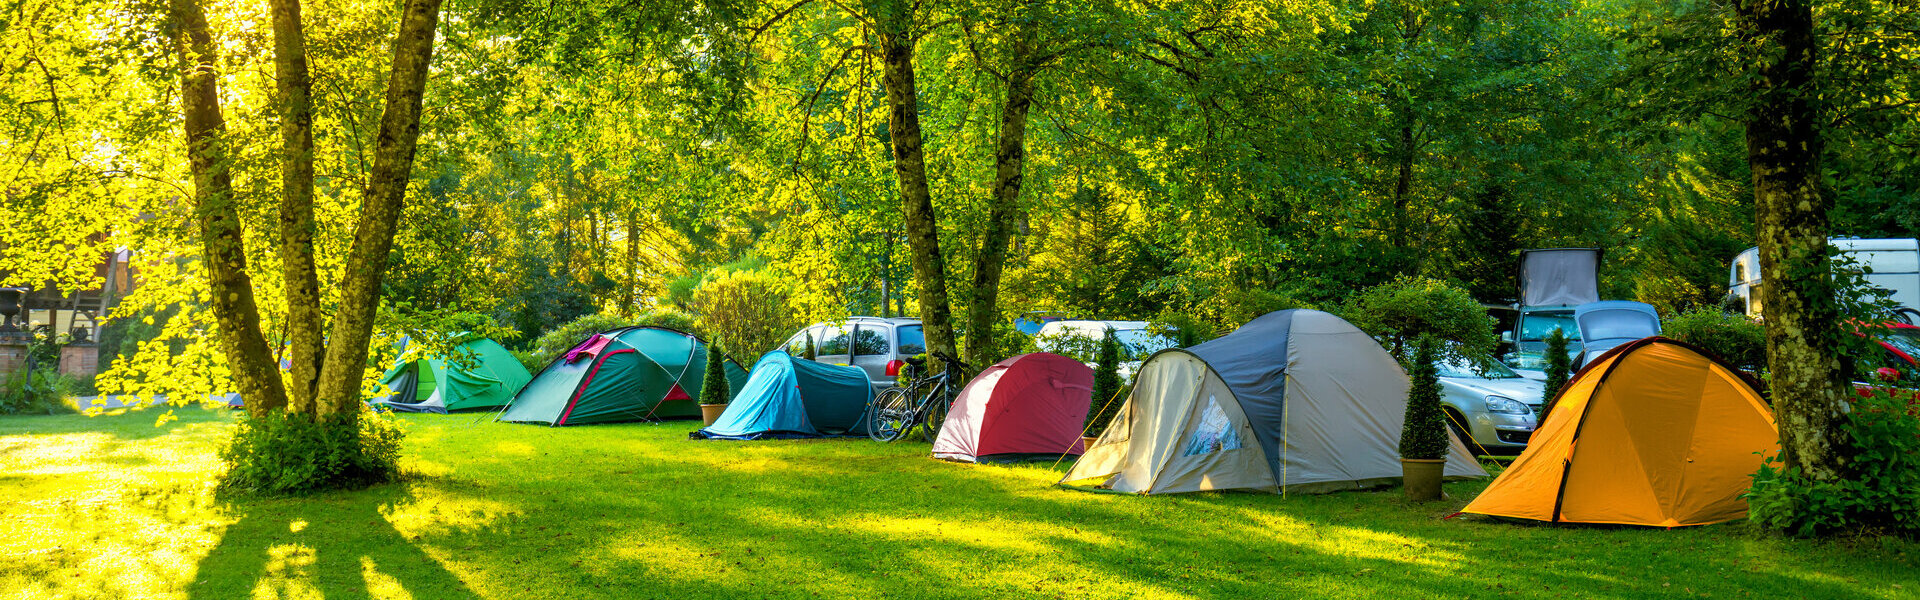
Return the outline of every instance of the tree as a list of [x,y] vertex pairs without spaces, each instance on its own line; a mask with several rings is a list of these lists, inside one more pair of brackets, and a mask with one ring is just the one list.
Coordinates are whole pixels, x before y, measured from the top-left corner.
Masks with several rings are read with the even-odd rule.
[[[328,348],[320,349],[319,299],[313,269],[311,105],[305,71],[304,41],[297,0],[278,0],[274,3],[276,47],[283,121],[282,277],[291,284],[290,305],[296,403],[291,404],[262,331],[243,244],[245,234],[236,209],[224,119],[216,87],[217,64],[211,29],[197,0],[172,0],[169,10],[178,30],[177,52],[184,67],[181,88],[201,242],[224,352],[252,416],[263,419],[284,410],[292,418],[322,421],[355,433],[368,346],[381,297],[381,285],[413,164],[425,84],[439,13],[440,0],[410,0],[404,8],[395,42],[384,113],[355,238],[343,280]],[[265,446],[228,453],[235,456],[270,456],[298,460],[300,455],[280,446],[300,443],[288,436],[251,436],[243,431],[235,443]],[[322,480],[330,476],[323,470],[312,475]],[[233,474],[258,472],[238,467]],[[263,420],[262,427],[285,420]],[[312,361],[324,356],[315,372]]]
[[1841,359],[1842,335],[1828,245],[1831,199],[1821,192],[1819,87],[1815,84],[1816,46],[1812,6],[1807,0],[1743,0],[1735,3],[1736,21],[1749,71],[1752,98],[1744,114],[1763,277],[1770,283],[1761,289],[1761,304],[1765,307],[1771,395],[1780,424],[1782,455],[1786,468],[1798,470],[1817,482],[1840,478],[1845,458],[1842,425],[1851,395],[1849,376]]
[[1554,409],[1558,396],[1569,379],[1571,367],[1568,351],[1568,336],[1559,328],[1555,328],[1546,338],[1545,358],[1547,363],[1545,371],[1545,381],[1543,399],[1544,403],[1540,417],[1540,422],[1544,423],[1547,416]]
[[1098,436],[1111,421],[1119,406],[1124,403],[1124,399],[1118,397],[1123,385],[1117,369],[1120,358],[1121,346],[1113,330],[1108,329],[1100,342],[1096,362],[1092,393],[1093,410],[1088,417],[1093,426],[1091,432]]

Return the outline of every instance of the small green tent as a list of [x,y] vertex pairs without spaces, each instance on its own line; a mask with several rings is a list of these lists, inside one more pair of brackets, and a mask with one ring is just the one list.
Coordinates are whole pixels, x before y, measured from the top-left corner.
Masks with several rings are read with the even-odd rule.
[[515,393],[532,378],[525,367],[503,347],[491,339],[474,336],[455,345],[452,357],[426,358],[405,352],[404,341],[399,359],[380,379],[394,393],[371,402],[398,412],[419,412],[446,413],[452,411],[490,409],[508,404]]
[[[542,423],[557,426],[673,418],[700,417],[697,401],[701,391],[708,346],[694,335],[661,327],[637,326],[603,332],[589,337],[550,363],[517,394],[498,420],[510,422]],[[747,378],[747,371],[729,359],[722,362],[733,392],[740,390]]]

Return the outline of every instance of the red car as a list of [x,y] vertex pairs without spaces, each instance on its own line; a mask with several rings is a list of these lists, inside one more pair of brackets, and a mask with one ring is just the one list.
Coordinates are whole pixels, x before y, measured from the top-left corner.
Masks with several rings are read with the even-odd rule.
[[[1877,383],[1855,383],[1856,391],[1863,397],[1871,395],[1875,389],[1886,389],[1886,384],[1894,384],[1901,388],[1911,388],[1920,384],[1920,326],[1897,323],[1886,323],[1887,331],[1875,341],[1883,348],[1883,365],[1876,370]],[[1920,397],[1910,389],[1899,389],[1911,397]]]

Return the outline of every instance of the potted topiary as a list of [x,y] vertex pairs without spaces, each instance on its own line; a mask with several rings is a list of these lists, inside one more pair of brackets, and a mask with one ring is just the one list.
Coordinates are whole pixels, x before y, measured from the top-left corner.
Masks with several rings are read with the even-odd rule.
[[699,402],[705,426],[712,426],[725,410],[731,394],[730,382],[726,378],[723,367],[723,353],[717,339],[708,345],[706,365]]
[[1088,435],[1083,437],[1083,445],[1089,449],[1110,423],[1121,401],[1118,397],[1122,387],[1118,372],[1120,344],[1110,328],[1100,342],[1097,357],[1092,392],[1093,411],[1089,414],[1090,426],[1087,431]]
[[1400,447],[1404,486],[1406,498],[1412,501],[1428,501],[1441,499],[1441,485],[1449,443],[1447,427],[1441,405],[1441,391],[1435,364],[1438,344],[1430,337],[1423,336],[1417,340],[1409,376],[1410,384]]

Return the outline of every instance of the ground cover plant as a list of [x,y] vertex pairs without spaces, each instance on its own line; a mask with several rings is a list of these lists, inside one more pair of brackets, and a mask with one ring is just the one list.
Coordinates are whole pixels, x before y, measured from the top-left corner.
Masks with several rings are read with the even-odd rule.
[[214,449],[236,420],[232,412],[191,409],[158,428],[153,413],[0,418],[0,597],[313,598],[1091,597],[1582,598],[1695,597],[1903,598],[1915,596],[1920,544],[1889,539],[1799,540],[1761,534],[1742,524],[1669,530],[1527,526],[1466,517],[1444,521],[1484,484],[1448,483],[1448,501],[1417,506],[1403,503],[1396,489],[1308,496],[1237,493],[1142,497],[1061,490],[1050,485],[1063,465],[976,466],[930,460],[926,444],[836,440],[729,443],[686,441],[690,422],[551,428],[486,422],[473,415],[401,415],[408,481],[356,491],[274,499],[217,497]]

